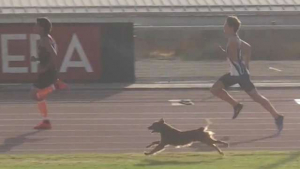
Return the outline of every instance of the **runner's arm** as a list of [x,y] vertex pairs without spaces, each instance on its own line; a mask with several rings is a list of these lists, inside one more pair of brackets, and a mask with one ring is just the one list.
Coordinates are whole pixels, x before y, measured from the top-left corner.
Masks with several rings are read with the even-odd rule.
[[49,62],[39,71],[44,72],[47,70],[53,65],[54,61],[54,59],[57,55],[56,51],[53,46],[52,46],[49,38],[44,38],[42,41],[43,44],[46,49],[50,54]]
[[226,54],[226,50],[219,44],[217,43],[213,44],[215,45],[215,48],[218,48],[221,52],[223,57],[223,54],[225,58],[227,55]]
[[227,53],[227,57],[233,61],[236,61],[237,60],[238,52],[237,53],[238,48],[238,44],[236,40],[229,40],[228,42]]
[[242,49],[244,52],[244,61],[247,68],[249,71],[249,64],[251,57],[251,45],[244,41],[242,41]]

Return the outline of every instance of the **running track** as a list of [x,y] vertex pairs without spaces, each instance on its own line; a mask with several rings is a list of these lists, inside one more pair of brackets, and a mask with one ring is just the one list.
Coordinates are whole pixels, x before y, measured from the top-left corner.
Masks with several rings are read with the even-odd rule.
[[[271,100],[277,109],[285,115],[285,127],[283,132],[280,136],[272,137],[276,130],[273,120],[267,112],[257,104],[251,101],[247,95],[240,91],[231,91],[235,97],[244,102],[245,106],[239,118],[231,121],[232,113],[232,108],[218,99],[212,98],[209,92],[204,90],[111,90],[71,91],[56,93],[49,98],[49,104],[50,118],[52,119],[53,129],[48,131],[36,131],[31,128],[41,121],[36,106],[28,97],[28,93],[24,91],[12,92],[1,92],[0,101],[0,154],[31,153],[142,153],[146,150],[145,146],[159,139],[159,135],[152,134],[146,129],[150,124],[162,117],[175,127],[182,130],[193,129],[206,125],[206,119],[210,119],[213,124],[209,128],[216,133],[216,137],[230,142],[232,147],[223,150],[274,150],[300,150],[300,106],[293,100],[300,97],[300,90],[290,89],[286,90],[262,90],[261,92]],[[211,151],[209,147],[199,144],[195,144],[191,147],[180,149],[169,147],[167,151],[186,151],[190,152]],[[192,106],[172,106],[168,100],[172,99],[191,99],[196,104]]]

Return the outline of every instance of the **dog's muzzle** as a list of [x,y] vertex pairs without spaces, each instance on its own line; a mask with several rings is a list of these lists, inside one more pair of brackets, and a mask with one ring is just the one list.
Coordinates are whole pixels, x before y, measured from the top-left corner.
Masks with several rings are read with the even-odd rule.
[[155,132],[153,128],[151,126],[147,128],[149,129],[147,130],[151,130],[151,133],[154,133]]

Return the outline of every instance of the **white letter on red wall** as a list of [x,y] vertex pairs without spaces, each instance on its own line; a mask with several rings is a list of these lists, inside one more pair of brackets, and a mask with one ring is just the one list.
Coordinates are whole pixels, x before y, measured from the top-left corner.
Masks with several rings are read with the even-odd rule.
[[[30,56],[33,56],[38,57],[37,42],[40,39],[40,35],[36,34],[30,34]],[[38,66],[39,62],[31,62],[31,71],[32,73],[36,73],[38,69]]]
[[1,40],[2,58],[2,72],[5,73],[26,73],[28,72],[28,68],[26,67],[11,67],[9,66],[9,62],[20,61],[25,61],[25,56],[23,55],[9,55],[8,52],[8,44],[9,40],[26,40],[26,34],[4,34],[1,36]]
[[[86,72],[93,72],[93,70],[86,55],[78,38],[76,34],[73,34],[72,39],[68,48],[65,56],[61,67],[60,72],[67,72],[67,70],[69,67],[78,68],[85,68]],[[75,51],[76,50],[81,60],[79,61],[71,61],[72,55]]]

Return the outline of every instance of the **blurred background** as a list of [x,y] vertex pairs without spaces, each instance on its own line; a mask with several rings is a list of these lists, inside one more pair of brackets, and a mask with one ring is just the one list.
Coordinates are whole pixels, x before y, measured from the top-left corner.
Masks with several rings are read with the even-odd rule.
[[[32,32],[29,27],[27,31],[21,26],[27,25],[32,26],[36,17],[45,16],[49,17],[54,24],[53,34],[55,39],[65,39],[65,42],[58,40],[61,45],[59,52],[59,66],[64,60],[68,46],[62,45],[71,42],[73,36],[65,33],[69,31],[76,35],[88,60],[92,63],[93,73],[75,66],[60,72],[66,80],[83,82],[87,81],[110,82],[169,83],[183,81],[192,83],[211,82],[228,71],[229,65],[214,44],[226,45],[226,39],[223,33],[223,25],[227,15],[236,15],[240,18],[242,25],[239,36],[252,45],[252,61],[250,67],[251,74],[254,81],[272,81],[280,82],[295,81],[299,82],[300,78],[299,64],[300,54],[300,11],[300,1],[296,0],[0,0],[0,28],[3,43],[3,34],[7,34],[24,32],[28,37],[26,42],[15,42],[16,40],[11,40],[9,45],[1,45],[2,57],[6,50],[9,55],[23,55],[23,59],[9,59],[8,65],[27,66],[29,70],[24,72],[29,78],[35,71],[30,71],[29,57],[35,50],[29,37]],[[20,72],[5,71],[3,67],[1,82],[29,82],[23,76],[19,76]],[[97,27],[99,34],[95,40],[88,36],[89,27]],[[83,58],[76,53],[76,46],[70,58],[79,61]],[[97,46],[100,50],[88,48],[90,42]],[[81,77],[73,77],[79,72]],[[60,29],[59,25],[68,26]],[[4,74],[10,73],[9,78]],[[2,67],[6,63],[2,60]],[[92,78],[85,78],[92,74]],[[11,75],[17,77],[11,79]]]

